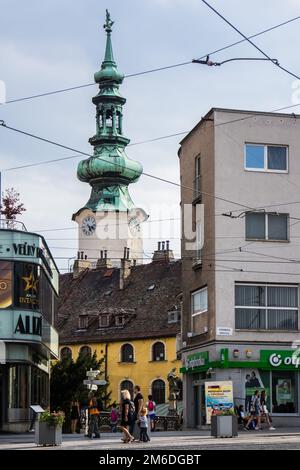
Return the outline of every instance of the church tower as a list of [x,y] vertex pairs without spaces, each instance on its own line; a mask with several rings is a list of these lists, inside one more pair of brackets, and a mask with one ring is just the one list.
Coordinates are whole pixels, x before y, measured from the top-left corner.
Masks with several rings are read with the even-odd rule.
[[94,74],[95,82],[99,84],[99,92],[92,100],[96,108],[96,134],[88,140],[94,149],[93,156],[79,163],[77,171],[78,180],[91,184],[91,195],[86,205],[77,211],[72,218],[78,223],[79,237],[79,250],[88,260],[93,261],[103,257],[111,260],[114,266],[120,266],[120,259],[126,254],[126,258],[133,260],[137,263],[141,263],[143,256],[143,246],[140,225],[147,217],[143,210],[135,206],[129,194],[128,185],[137,181],[143,170],[140,163],[128,158],[125,152],[126,147],[130,141],[123,133],[123,106],[127,100],[119,93],[119,88],[123,81],[124,77],[118,70],[114,59],[111,38],[113,22],[107,9],[104,27],[107,35],[106,42],[105,55],[100,70]]

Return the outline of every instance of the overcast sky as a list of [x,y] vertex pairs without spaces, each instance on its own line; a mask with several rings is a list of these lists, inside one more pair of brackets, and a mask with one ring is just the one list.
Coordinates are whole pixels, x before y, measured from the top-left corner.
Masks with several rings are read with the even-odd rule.
[[[7,100],[92,82],[94,73],[100,66],[104,54],[105,34],[102,26],[107,7],[114,22],[112,38],[115,58],[121,72],[128,74],[188,61],[240,39],[239,35],[198,0],[27,0],[0,0],[0,79],[6,83]],[[211,68],[193,64],[126,79],[120,92],[128,99],[124,110],[124,131],[133,143],[191,129],[212,106],[267,111],[292,104],[294,79],[271,64],[246,62],[229,64],[219,68]],[[2,176],[2,187],[16,187],[28,211],[21,217],[28,229],[43,233],[57,260],[58,266],[65,270],[68,264],[66,259],[75,255],[77,247],[77,225],[71,221],[71,215],[87,202],[90,191],[89,185],[79,182],[76,177],[78,158],[64,162],[11,171],[3,170],[19,165],[73,155],[73,153],[0,128],[0,153]],[[87,140],[95,131],[95,110],[90,98],[97,93],[96,85],[86,88],[32,100],[0,106],[0,116],[7,124],[87,152],[92,151]],[[159,239],[170,239],[176,255],[180,254],[178,221],[159,224],[154,220],[179,217],[179,188],[141,176],[139,182],[130,186],[131,195],[137,206],[143,207],[150,216],[151,236],[144,242],[145,250],[149,257]],[[228,18],[246,34],[250,35],[296,16],[300,15],[300,0],[225,0],[211,0],[211,4]],[[127,155],[142,162],[144,171],[179,183],[178,151],[180,136],[152,143],[128,147]],[[299,35],[300,20],[254,39],[256,43],[284,66],[300,74]],[[233,57],[260,57],[259,53],[248,44],[244,43],[210,58],[218,61]]]

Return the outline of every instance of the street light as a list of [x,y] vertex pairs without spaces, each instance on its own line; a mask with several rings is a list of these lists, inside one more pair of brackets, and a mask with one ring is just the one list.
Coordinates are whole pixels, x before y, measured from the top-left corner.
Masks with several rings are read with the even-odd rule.
[[195,59],[192,60],[192,63],[196,63],[205,65],[210,66],[220,66],[226,63],[234,61],[270,61],[277,65],[279,65],[279,63],[277,59],[259,58],[247,58],[241,57],[228,59],[224,61],[220,62],[213,62],[210,58],[208,54],[205,60]]

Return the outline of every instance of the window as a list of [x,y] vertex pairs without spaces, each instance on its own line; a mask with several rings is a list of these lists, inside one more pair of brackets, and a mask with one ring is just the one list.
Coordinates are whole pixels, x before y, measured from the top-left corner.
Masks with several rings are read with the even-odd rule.
[[165,360],[165,347],[164,343],[160,342],[157,342],[153,345],[152,350],[152,360],[155,361],[161,361]]
[[252,144],[245,144],[245,170],[273,172],[288,172],[288,149],[286,146],[274,145]]
[[66,358],[71,359],[72,357],[72,352],[70,348],[68,347],[63,347],[60,352],[60,358],[63,359],[68,359]]
[[286,214],[281,214],[253,212],[248,212],[245,217],[246,223],[246,239],[265,240],[288,241],[288,224],[289,216]]
[[153,401],[157,404],[164,404],[165,402],[165,383],[163,380],[159,379],[152,381],[152,391]]
[[80,315],[78,319],[78,329],[87,329],[88,327],[88,315]]
[[194,316],[204,312],[207,311],[208,307],[208,292],[207,287],[204,288],[196,292],[192,293],[191,298],[191,302],[192,316]]
[[236,284],[235,289],[235,328],[239,329],[258,330],[256,329],[269,330],[298,330],[298,286],[254,285]]
[[28,390],[29,368],[27,365],[17,365],[15,366],[9,366],[8,373],[8,408],[28,408]]
[[134,362],[134,353],[133,346],[130,344],[123,344],[121,348],[121,362]]
[[121,382],[120,387],[120,395],[122,390],[128,390],[131,396],[132,401],[134,397],[134,389],[133,382],[130,380],[125,380]]
[[297,413],[298,409],[297,383],[296,376],[295,372],[285,371],[272,371],[272,413]]
[[109,325],[109,319],[110,321],[109,315],[100,315],[99,318],[99,325],[100,329],[102,327],[108,327]]
[[91,348],[88,346],[82,346],[80,349],[79,354],[82,355],[87,356],[91,356],[92,354]]
[[201,263],[202,253],[202,225],[200,220],[199,220],[197,221],[196,222],[196,248],[194,252],[194,263]]
[[116,327],[117,326],[123,326],[125,322],[125,318],[124,315],[117,315],[115,318]]
[[180,319],[180,312],[177,310],[173,310],[168,312],[168,323],[177,323]]
[[201,158],[199,155],[195,160],[195,170],[194,189],[194,199],[201,197],[201,183],[200,185],[201,179]]

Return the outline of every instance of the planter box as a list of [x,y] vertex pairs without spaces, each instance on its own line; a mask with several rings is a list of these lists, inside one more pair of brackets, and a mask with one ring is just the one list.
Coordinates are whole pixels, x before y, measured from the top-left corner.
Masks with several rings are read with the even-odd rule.
[[237,417],[235,416],[221,416],[215,415],[211,417],[211,436],[216,437],[234,437],[238,435],[238,424]]
[[61,445],[62,441],[62,430],[61,426],[51,426],[47,423],[38,421],[36,424],[35,437],[35,445],[41,445],[45,446],[47,445],[52,446]]

